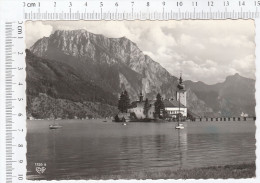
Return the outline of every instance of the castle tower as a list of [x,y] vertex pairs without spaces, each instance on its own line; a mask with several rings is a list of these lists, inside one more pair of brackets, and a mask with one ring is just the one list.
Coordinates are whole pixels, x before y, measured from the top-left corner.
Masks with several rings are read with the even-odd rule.
[[139,102],[143,102],[143,97],[142,92],[140,92],[139,101]]
[[179,82],[178,87],[177,85],[178,89],[176,98],[178,102],[180,99],[180,103],[185,106],[187,105],[186,97],[186,93],[185,86],[182,79],[182,75],[180,75]]

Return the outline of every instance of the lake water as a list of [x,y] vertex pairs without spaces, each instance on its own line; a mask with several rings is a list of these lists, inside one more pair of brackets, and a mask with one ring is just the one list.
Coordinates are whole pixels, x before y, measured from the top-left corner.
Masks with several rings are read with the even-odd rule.
[[[176,123],[130,123],[126,126],[121,125],[120,123],[106,122],[102,120],[65,120],[57,121],[63,128],[51,131],[48,127],[53,121],[38,120],[34,121],[27,121],[27,179],[45,179],[49,180],[56,179],[79,179],[79,177],[83,177],[87,179],[97,175],[118,174],[129,171],[155,170],[158,171],[166,168],[174,170],[179,169],[185,169],[218,165],[236,164],[255,161],[256,157],[255,152],[255,121],[225,122],[194,122],[184,123],[185,130],[175,130]],[[41,175],[36,172],[36,167],[35,163],[41,163],[46,164],[46,171]]]

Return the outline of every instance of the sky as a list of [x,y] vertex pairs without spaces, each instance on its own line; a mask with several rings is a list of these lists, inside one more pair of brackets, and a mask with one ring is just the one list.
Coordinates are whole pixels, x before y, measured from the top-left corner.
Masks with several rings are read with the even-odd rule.
[[47,37],[56,30],[68,30],[85,29],[90,32],[97,34],[102,34],[107,37],[118,38],[124,36],[136,43],[143,53],[149,56],[155,61],[159,63],[173,75],[178,77],[181,71],[184,80],[202,81],[208,84],[213,84],[224,81],[227,76],[237,73],[245,77],[255,79],[255,25],[253,20],[172,20],[168,21],[28,21],[26,24],[26,47],[29,48],[39,39],[43,37]]

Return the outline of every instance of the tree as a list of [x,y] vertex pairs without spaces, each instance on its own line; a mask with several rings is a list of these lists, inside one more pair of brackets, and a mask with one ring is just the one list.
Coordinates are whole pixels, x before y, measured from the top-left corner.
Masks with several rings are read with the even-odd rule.
[[137,118],[135,112],[131,112],[130,115],[130,120],[136,120]]
[[81,111],[77,114],[77,117],[80,119],[85,119],[86,118],[86,114],[83,110]]
[[118,103],[118,108],[120,112],[125,113],[127,112],[127,108],[128,110],[130,106],[130,99],[127,91],[125,89],[125,91],[121,93]]
[[124,110],[126,113],[130,106],[130,99],[127,91],[125,89],[124,94],[125,100],[124,98],[125,103],[124,108],[125,106]]
[[156,97],[156,102],[154,103],[155,107],[155,116],[160,118],[161,120],[163,117],[162,113],[163,114],[164,114],[164,110],[165,110],[164,106],[160,93],[158,93]]
[[150,107],[147,97],[144,104],[144,107],[143,112],[146,117],[147,119],[148,117],[148,112]]
[[120,122],[120,120],[117,114],[114,118],[115,122]]
[[124,110],[124,93],[122,92],[119,99],[118,104],[118,108],[120,112],[123,112]]

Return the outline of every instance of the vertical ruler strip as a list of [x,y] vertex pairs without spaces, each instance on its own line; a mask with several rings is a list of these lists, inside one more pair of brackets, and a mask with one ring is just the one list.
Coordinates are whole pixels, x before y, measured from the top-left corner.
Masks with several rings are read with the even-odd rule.
[[12,128],[13,130],[12,117],[12,88],[12,77],[13,73],[12,68],[13,63],[12,65],[13,57],[12,59],[13,47],[13,23],[11,22],[6,22],[5,25],[5,96],[5,109],[6,117],[5,121],[6,121],[5,125],[6,125],[6,154],[6,181],[7,183],[11,183],[12,182],[13,174],[12,172],[13,168],[12,164],[13,158],[12,154],[13,154],[13,134]]

